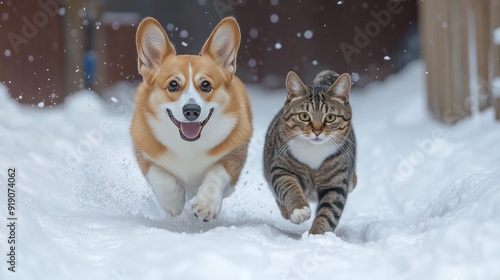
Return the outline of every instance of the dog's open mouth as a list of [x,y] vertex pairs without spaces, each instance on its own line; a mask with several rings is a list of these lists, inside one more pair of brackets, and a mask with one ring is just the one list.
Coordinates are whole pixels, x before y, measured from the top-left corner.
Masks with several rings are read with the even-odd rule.
[[167,113],[174,124],[178,127],[180,135],[183,140],[192,142],[197,140],[200,138],[203,127],[207,124],[215,108],[209,110],[209,114],[206,119],[201,122],[197,122],[193,121],[189,122],[181,122],[176,119],[172,114],[171,110],[167,109]]

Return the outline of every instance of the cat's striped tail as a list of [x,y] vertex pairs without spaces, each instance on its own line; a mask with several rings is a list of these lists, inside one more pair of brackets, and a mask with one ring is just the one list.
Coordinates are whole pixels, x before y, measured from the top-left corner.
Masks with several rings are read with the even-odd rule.
[[336,80],[340,75],[337,73],[333,71],[329,70],[323,70],[317,74],[313,81],[313,84],[318,85],[327,86],[331,86]]

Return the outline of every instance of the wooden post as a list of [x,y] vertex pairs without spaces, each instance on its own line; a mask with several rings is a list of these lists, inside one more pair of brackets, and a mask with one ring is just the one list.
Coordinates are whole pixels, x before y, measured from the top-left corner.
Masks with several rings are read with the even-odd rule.
[[[491,40],[491,50],[492,56],[490,70],[491,68],[492,76],[491,74],[492,79],[500,79],[500,46],[499,42],[494,42],[494,40]],[[491,34],[500,27],[500,0],[491,0],[490,13],[491,18],[490,25],[490,30]],[[495,98],[494,104],[496,112],[496,120],[500,120],[500,88],[498,85],[494,85],[493,90],[492,88],[494,98]]]
[[495,105],[496,115],[495,113],[496,120],[500,120],[500,98],[498,97],[496,97],[495,101]]
[[490,74],[491,48],[491,42],[490,15],[490,0],[474,0],[473,7],[475,21],[476,45],[476,52],[477,66],[478,84],[474,86],[474,90],[478,94],[473,98],[477,98],[478,104],[481,111],[491,106],[492,105],[491,80]]
[[[491,0],[491,4],[490,8],[491,14],[490,26],[491,34],[500,27],[500,0]],[[492,49],[492,69],[493,77],[500,77],[500,44],[496,43],[491,39]]]
[[426,76],[427,98],[427,105],[431,112],[435,118],[439,118],[438,115],[439,110],[437,107],[438,102],[437,100],[437,96],[430,93],[438,86],[435,80],[433,75],[429,75],[429,70],[437,68],[434,64],[435,61],[434,56],[435,52],[431,51],[436,43],[435,38],[434,31],[431,27],[429,22],[432,20],[432,13],[430,12],[435,5],[436,7],[436,3],[431,1],[421,2],[418,7],[419,9],[419,16],[421,39],[421,43],[422,55],[425,61],[426,67]]
[[81,28],[82,20],[78,13],[83,7],[83,0],[72,0],[70,8],[66,7],[63,27],[65,46],[65,64],[64,66],[65,70],[64,87],[67,94],[71,93],[83,88],[83,77],[84,69],[83,62],[84,54],[82,46],[88,38],[84,37],[84,33]]
[[[454,7],[456,10],[450,9],[451,14],[450,17],[454,20],[456,25],[449,30],[454,33],[450,36],[456,38],[452,43],[451,49],[456,51],[456,56],[451,57],[452,62],[451,67],[454,73],[452,84],[452,91],[457,93],[456,99],[453,100],[454,111],[458,116],[461,119],[471,116],[472,112],[471,105],[471,87],[470,80],[469,49],[469,27],[469,12],[472,7],[469,0],[461,0],[458,4],[456,0],[448,0],[449,6]],[[459,47],[456,46],[458,42]]]
[[468,20],[469,2],[465,0],[424,0],[419,2],[421,14],[422,44],[426,66],[428,106],[435,117],[443,122],[453,124],[466,117],[471,115],[470,98],[469,58],[468,35]]

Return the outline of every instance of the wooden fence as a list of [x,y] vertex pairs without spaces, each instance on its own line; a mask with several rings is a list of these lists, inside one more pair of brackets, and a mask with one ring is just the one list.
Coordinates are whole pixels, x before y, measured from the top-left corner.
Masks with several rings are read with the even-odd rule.
[[417,0],[400,1],[376,0],[325,1],[321,0],[299,1],[250,1],[222,0],[200,1],[170,1],[158,0],[142,1],[139,5],[137,0],[16,0],[0,1],[0,82],[5,83],[11,96],[20,102],[47,107],[62,103],[65,96],[80,89],[87,88],[98,92],[120,80],[135,81],[141,78],[137,71],[135,32],[140,19],[146,16],[153,16],[165,27],[179,54],[188,53],[197,54],[215,25],[226,16],[235,16],[240,24],[242,35],[242,43],[238,55],[238,76],[245,82],[255,82],[271,87],[283,87],[286,73],[292,69],[298,72],[303,79],[310,81],[318,71],[329,69],[345,72],[356,73],[355,86],[362,86],[373,81],[381,81],[391,74],[398,71],[412,59],[418,56],[418,48],[407,43],[409,38],[416,37]]
[[[495,80],[500,81],[500,14],[500,0],[424,0],[419,2],[419,12],[423,52],[426,65],[428,107],[435,117],[443,122],[453,124],[477,111],[481,111],[492,106],[496,107],[496,119],[500,121],[500,88]],[[496,40],[494,35],[496,31]]]
[[19,0],[17,1],[0,1],[0,81],[6,85],[12,97],[21,103],[47,108],[62,103],[67,95],[83,88],[99,91],[115,82],[122,80],[135,81],[137,70],[135,43],[135,32],[140,19],[139,14],[127,13],[103,13],[100,0],[71,0],[71,4],[59,4],[65,1],[47,0],[43,1]]
[[[64,6],[55,1],[51,4],[45,5],[49,2],[41,2],[23,0],[19,1],[0,1],[0,12],[2,19],[0,23],[0,81],[7,86],[12,97],[22,103],[26,103],[43,107],[48,107],[62,102],[71,85],[64,82],[68,80],[68,72],[70,68],[71,60],[66,58],[73,56],[72,51],[77,49],[68,49],[65,53],[65,34],[66,30],[62,28],[65,24],[66,17],[62,16],[59,11]],[[79,40],[79,31],[74,32],[73,40]]]

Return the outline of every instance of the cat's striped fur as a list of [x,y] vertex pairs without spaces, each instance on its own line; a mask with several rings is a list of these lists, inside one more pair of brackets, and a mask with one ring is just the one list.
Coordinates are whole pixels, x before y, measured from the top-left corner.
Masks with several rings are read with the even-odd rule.
[[318,73],[312,85],[306,86],[294,72],[288,73],[286,84],[288,96],[283,109],[277,114],[271,123],[267,133],[264,151],[264,170],[265,176],[273,191],[282,216],[298,224],[303,222],[309,218],[311,213],[308,200],[317,201],[318,205],[315,218],[309,233],[314,234],[322,234],[326,232],[333,232],[338,224],[345,205],[348,193],[354,189],[357,180],[355,170],[356,143],[351,121],[352,112],[349,103],[349,95],[351,84],[350,76],[346,73],[341,75],[329,70]]

